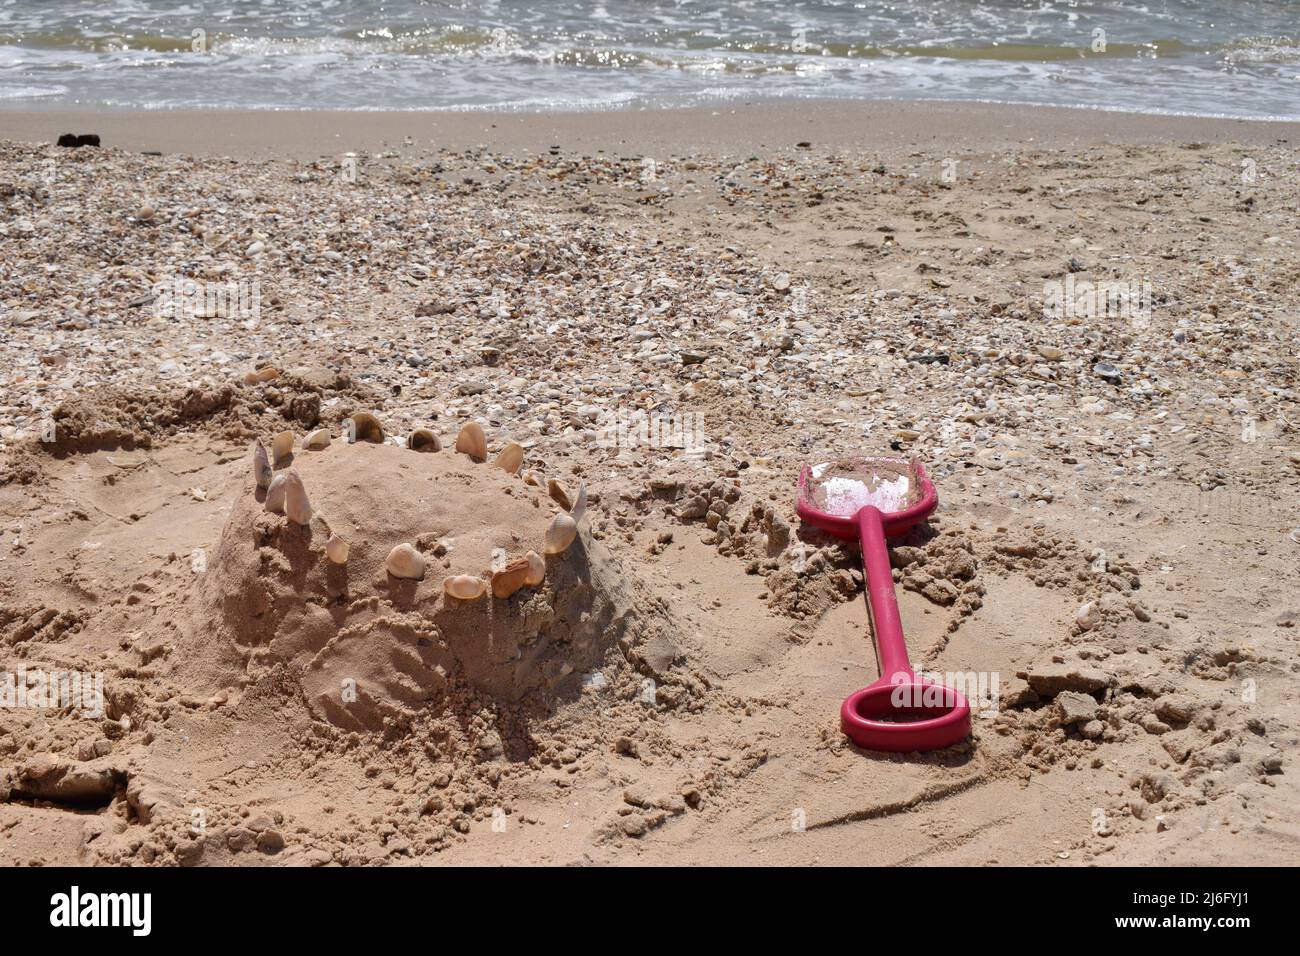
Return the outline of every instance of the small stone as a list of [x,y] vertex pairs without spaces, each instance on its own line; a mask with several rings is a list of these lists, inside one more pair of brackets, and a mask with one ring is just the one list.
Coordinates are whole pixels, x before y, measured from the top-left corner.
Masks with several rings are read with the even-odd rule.
[[243,827],[233,827],[225,833],[225,841],[228,848],[233,852],[242,852],[250,849],[256,844],[256,834],[250,829]]
[[1058,721],[1061,726],[1070,726],[1080,723],[1086,723],[1094,720],[1096,715],[1098,706],[1095,700],[1086,694],[1070,691],[1065,691],[1058,694],[1055,699]]
[[266,829],[257,835],[257,847],[262,853],[274,854],[283,850],[286,844],[284,837],[277,829]]
[[1103,690],[1111,683],[1109,677],[1099,669],[1066,664],[1049,664],[1038,666],[1022,675],[1035,693],[1043,697],[1052,697],[1063,691],[1076,691],[1081,693],[1090,694]]
[[499,570],[493,573],[491,579],[492,590],[495,597],[504,600],[526,585],[528,578],[535,568],[528,557],[520,557],[511,561]]
[[1158,717],[1171,724],[1183,724],[1191,722],[1203,707],[1203,703],[1195,698],[1185,694],[1171,694],[1160,698],[1156,703],[1155,710]]
[[1121,372],[1117,367],[1109,363],[1103,362],[1098,362],[1093,367],[1093,374],[1100,378],[1113,384],[1117,384],[1121,378]]

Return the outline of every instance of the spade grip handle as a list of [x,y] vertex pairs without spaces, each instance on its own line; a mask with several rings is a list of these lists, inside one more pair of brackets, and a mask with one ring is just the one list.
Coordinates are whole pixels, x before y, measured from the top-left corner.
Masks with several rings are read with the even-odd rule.
[[889,682],[898,674],[904,674],[909,682],[914,678],[908,657],[889,559],[882,514],[875,506],[867,505],[858,510],[857,516],[869,613],[880,669],[880,682]]

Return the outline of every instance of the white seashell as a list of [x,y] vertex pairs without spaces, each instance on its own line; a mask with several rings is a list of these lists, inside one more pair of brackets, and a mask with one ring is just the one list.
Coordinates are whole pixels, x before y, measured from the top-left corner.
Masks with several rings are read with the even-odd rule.
[[272,442],[271,451],[274,464],[279,465],[292,455],[295,441],[295,437],[292,432],[287,430],[276,435]]
[[525,585],[529,587],[534,587],[541,583],[544,579],[546,569],[544,559],[534,551],[529,551],[525,556],[529,566],[528,572],[525,581]]
[[549,496],[568,512],[572,509],[572,501],[564,485],[556,479],[552,478],[547,480],[547,491]]
[[449,577],[444,580],[444,590],[447,595],[462,600],[473,600],[479,598],[485,593],[488,583],[478,577],[467,575],[457,575]]
[[281,473],[275,476],[269,485],[264,504],[265,511],[280,514],[284,514],[287,485],[287,473]]
[[570,513],[576,523],[582,520],[587,507],[587,491],[585,482],[580,485],[573,507],[570,509]]
[[326,555],[331,562],[342,565],[347,562],[350,549],[350,545],[346,540],[332,532],[325,546]]
[[1101,614],[1099,609],[1095,602],[1087,602],[1079,607],[1076,613],[1076,622],[1081,630],[1085,631],[1090,630],[1101,622]]
[[521,476],[525,484],[537,487],[541,487],[541,479],[534,471],[526,471]]
[[284,510],[287,517],[291,520],[301,525],[306,525],[310,523],[313,511],[301,478],[295,470],[290,469],[285,476],[285,493]]
[[259,439],[255,441],[253,448],[253,473],[256,489],[268,489],[273,478],[273,472],[266,448]]
[[406,447],[412,450],[423,452],[438,452],[441,448],[441,442],[437,435],[429,429],[421,428],[410,433],[406,440]]
[[547,555],[564,553],[577,536],[578,529],[577,524],[572,515],[565,513],[559,513],[554,519],[545,534],[544,551]]
[[353,443],[360,441],[382,444],[385,439],[383,428],[379,421],[374,415],[364,412],[360,412],[351,416],[347,428],[348,442]]
[[481,462],[485,461],[487,456],[487,444],[485,435],[481,426],[475,421],[471,420],[464,425],[460,431],[455,444],[455,451],[466,454],[474,460]]
[[330,433],[327,429],[317,429],[309,434],[304,440],[303,444],[303,448],[309,450],[321,450],[331,445],[332,437]]
[[499,570],[492,574],[491,583],[494,596],[500,599],[505,599],[526,585],[531,568],[531,561],[526,557],[520,557],[512,560]]
[[516,442],[509,442],[493,462],[495,466],[501,468],[510,474],[516,474],[522,465],[524,457],[524,450],[521,445]]
[[423,579],[425,572],[425,558],[410,544],[404,543],[395,547],[386,559],[385,566],[388,573],[394,577],[404,579],[419,580]]

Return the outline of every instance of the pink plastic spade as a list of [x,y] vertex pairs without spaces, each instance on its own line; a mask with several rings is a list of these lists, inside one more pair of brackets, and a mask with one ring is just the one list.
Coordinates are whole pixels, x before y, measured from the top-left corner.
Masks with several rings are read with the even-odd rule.
[[797,512],[803,520],[843,539],[860,539],[870,616],[881,675],[875,682],[844,699],[841,709],[841,729],[859,746],[867,749],[905,752],[941,749],[965,739],[971,732],[970,706],[960,693],[943,685],[918,679],[910,666],[894,589],[886,538],[901,536],[932,513],[937,505],[937,493],[919,461],[877,457],[857,456],[802,468],[799,478]]

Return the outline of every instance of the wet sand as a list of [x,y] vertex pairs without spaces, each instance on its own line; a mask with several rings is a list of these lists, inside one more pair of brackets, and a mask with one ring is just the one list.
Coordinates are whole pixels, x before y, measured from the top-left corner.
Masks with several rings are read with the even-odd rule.
[[51,143],[63,132],[99,132],[105,146],[208,156],[285,156],[307,160],[360,151],[408,150],[407,138],[416,149],[482,147],[540,153],[557,146],[564,151],[594,154],[685,154],[701,152],[732,156],[757,150],[786,150],[808,141],[816,149],[872,149],[881,151],[977,149],[990,150],[1011,146],[1188,141],[1258,144],[1300,143],[1300,123],[1148,115],[1067,108],[926,102],[845,102],[812,100],[794,103],[766,103],[667,110],[570,113],[459,112],[219,111],[0,111],[0,139]]

